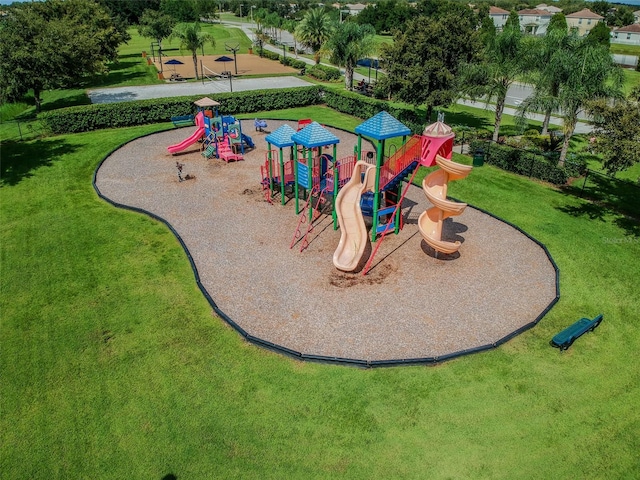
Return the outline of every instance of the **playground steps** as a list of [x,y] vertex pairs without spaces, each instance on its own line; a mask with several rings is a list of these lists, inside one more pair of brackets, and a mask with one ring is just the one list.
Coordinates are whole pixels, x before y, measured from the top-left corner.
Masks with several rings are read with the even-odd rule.
[[207,159],[211,158],[211,157],[216,155],[216,149],[215,145],[211,144],[205,148],[201,154],[201,155]]
[[563,330],[554,336],[551,341],[551,345],[560,349],[561,350],[567,350],[573,343],[577,339],[585,333],[590,332],[599,326],[603,318],[603,314],[600,314],[593,319],[583,318]]
[[[384,192],[388,190],[393,191],[397,188],[400,183],[408,180],[410,175],[416,170],[419,164],[419,160],[415,160],[407,166],[395,177],[390,180],[380,192]],[[363,214],[369,216],[373,215],[374,192],[365,192],[361,198],[361,209]],[[379,210],[378,214],[383,216],[382,210]]]

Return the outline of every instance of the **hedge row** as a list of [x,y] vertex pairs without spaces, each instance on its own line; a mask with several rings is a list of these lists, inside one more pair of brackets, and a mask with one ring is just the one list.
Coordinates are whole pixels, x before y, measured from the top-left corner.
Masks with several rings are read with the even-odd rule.
[[301,69],[307,67],[307,63],[301,60],[298,60],[289,56],[290,57],[284,57],[278,53],[266,50],[263,50],[262,55],[265,58],[278,61],[282,64],[286,66],[291,66],[292,68]]
[[341,73],[339,69],[318,64],[316,64],[306,69],[306,73],[311,76],[318,80],[325,81],[333,81],[341,79]]
[[489,142],[479,140],[475,140],[470,143],[470,151],[474,152],[483,151],[485,162],[496,166],[504,170],[542,180],[557,185],[565,185],[572,174],[568,168],[557,166],[557,160],[547,158],[543,155],[511,147],[505,145],[493,144]]
[[[42,124],[54,134],[75,133],[107,128],[115,128],[153,123],[166,122],[172,117],[195,113],[196,109],[193,102],[203,96],[199,95],[104,104],[84,105],[55,110],[41,113],[38,117]],[[222,114],[235,114],[300,107],[321,103],[321,86],[311,86],[287,89],[269,90],[260,90],[232,93],[211,94],[210,97],[221,103],[218,111]]]
[[389,113],[411,129],[413,133],[418,134],[423,132],[426,120],[413,109],[391,105],[388,102],[365,96],[357,93],[346,91],[340,91],[332,89],[328,89],[324,91],[324,102],[330,107],[338,111],[352,115],[363,119],[367,119],[384,110]]

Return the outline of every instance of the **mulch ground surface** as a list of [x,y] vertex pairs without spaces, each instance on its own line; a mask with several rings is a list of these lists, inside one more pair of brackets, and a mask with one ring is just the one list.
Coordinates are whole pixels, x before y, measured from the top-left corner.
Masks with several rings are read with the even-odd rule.
[[[555,298],[555,270],[541,247],[514,228],[469,206],[463,214],[446,220],[442,237],[463,242],[458,255],[438,255],[424,242],[417,228],[417,217],[430,205],[421,189],[411,186],[403,207],[405,226],[399,235],[388,235],[376,256],[372,270],[365,276],[337,271],[331,260],[341,233],[334,230],[330,216],[321,216],[309,236],[309,247],[300,253],[300,240],[290,249],[298,221],[292,199],[285,205],[266,203],[260,184],[260,165],[264,162],[266,150],[265,133],[254,132],[253,121],[243,121],[242,129],[256,142],[256,149],[245,153],[243,161],[228,164],[218,159],[206,160],[200,155],[199,144],[174,157],[165,149],[192,134],[193,127],[159,133],[132,141],[109,156],[98,170],[96,184],[103,195],[115,202],[144,209],[166,219],[184,240],[198,268],[203,285],[222,311],[251,335],[302,353],[371,361],[435,357],[493,343],[535,320]],[[329,128],[340,140],[338,158],[352,154],[356,136]],[[175,161],[183,163],[183,174],[196,177],[179,183]],[[273,131],[284,122],[268,121],[268,131]],[[473,182],[473,173],[462,181]]]

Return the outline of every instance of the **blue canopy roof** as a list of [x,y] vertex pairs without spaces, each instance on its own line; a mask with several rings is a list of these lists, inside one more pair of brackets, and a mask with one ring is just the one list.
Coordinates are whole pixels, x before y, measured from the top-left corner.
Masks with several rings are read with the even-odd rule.
[[355,132],[362,135],[379,140],[401,136],[403,136],[411,134],[411,130],[395,118],[385,111],[382,111],[377,114],[356,127]]
[[284,124],[264,138],[269,143],[279,148],[289,147],[294,145],[294,141],[292,140],[292,136],[297,132],[287,124]]
[[313,122],[294,134],[291,138],[296,144],[302,145],[307,148],[313,148],[336,144],[340,142],[339,138],[334,135],[316,122]]

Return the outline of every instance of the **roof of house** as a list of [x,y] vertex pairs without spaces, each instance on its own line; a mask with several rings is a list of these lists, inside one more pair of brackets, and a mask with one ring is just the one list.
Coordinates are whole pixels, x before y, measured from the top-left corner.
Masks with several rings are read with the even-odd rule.
[[585,8],[577,12],[570,14],[566,15],[566,18],[576,18],[599,19],[603,19],[604,17],[595,13],[590,10]]
[[636,33],[640,33],[640,24],[630,24],[632,25],[625,26],[614,30],[614,32]]
[[501,8],[495,6],[491,6],[489,10],[489,14],[491,15],[498,14],[509,14],[510,12]]
[[551,16],[551,13],[545,10],[539,9],[524,9],[519,11],[518,12],[519,15],[526,15],[545,16]]

